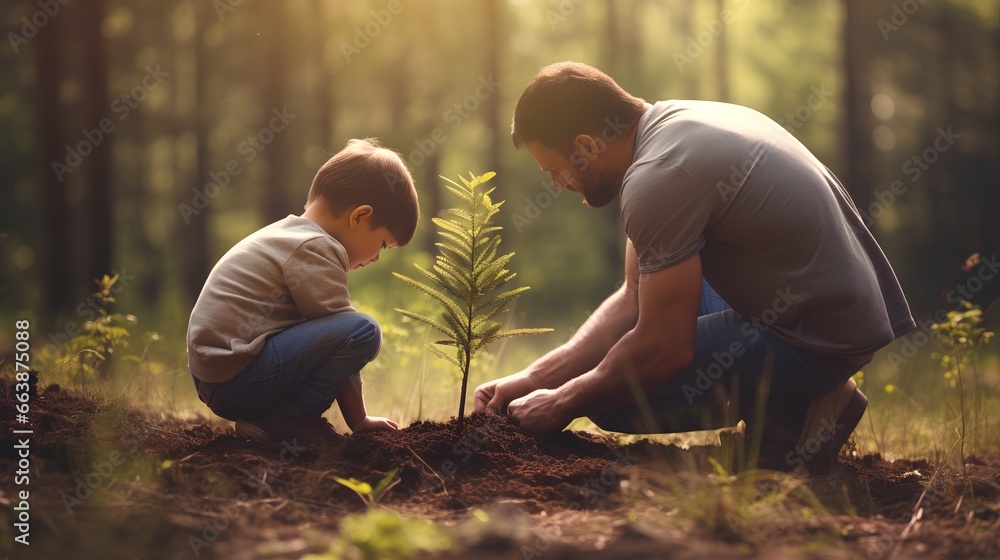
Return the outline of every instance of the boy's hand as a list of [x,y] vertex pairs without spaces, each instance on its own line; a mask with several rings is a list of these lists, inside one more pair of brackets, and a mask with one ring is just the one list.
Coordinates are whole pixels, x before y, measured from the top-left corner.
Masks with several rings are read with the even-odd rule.
[[391,431],[399,429],[397,423],[386,418],[370,416],[367,416],[351,430],[354,433],[360,433],[378,431]]

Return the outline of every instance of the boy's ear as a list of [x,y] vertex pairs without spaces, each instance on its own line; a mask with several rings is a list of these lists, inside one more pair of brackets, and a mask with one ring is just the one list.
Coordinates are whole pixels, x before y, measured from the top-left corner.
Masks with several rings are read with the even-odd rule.
[[373,208],[369,205],[360,205],[350,212],[349,223],[352,230],[358,226],[363,218],[370,219],[373,213]]

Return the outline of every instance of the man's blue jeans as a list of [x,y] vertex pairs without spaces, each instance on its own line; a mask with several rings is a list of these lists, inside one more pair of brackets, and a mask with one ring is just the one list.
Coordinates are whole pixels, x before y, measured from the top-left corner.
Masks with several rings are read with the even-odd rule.
[[360,370],[377,356],[381,343],[381,329],[371,316],[355,312],[342,312],[301,323],[271,337],[254,360],[232,379],[222,383],[211,383],[194,378],[200,399],[216,414],[230,420],[245,419],[250,420],[264,416],[284,400],[310,418],[322,415],[350,383],[360,384]]
[[703,286],[702,304],[697,322],[697,339],[693,363],[652,394],[637,396],[637,406],[590,418],[604,430],[629,433],[672,433],[732,427],[742,419],[749,430],[759,427],[764,433],[764,439],[797,439],[811,400],[830,392],[860,369],[848,360],[820,355],[786,343],[768,330],[763,322],[742,317],[729,307],[707,283]]

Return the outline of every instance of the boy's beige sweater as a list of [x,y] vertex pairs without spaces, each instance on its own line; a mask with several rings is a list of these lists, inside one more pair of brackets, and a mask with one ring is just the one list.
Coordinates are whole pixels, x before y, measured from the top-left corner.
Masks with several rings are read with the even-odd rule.
[[291,215],[261,229],[242,240],[225,254],[212,270],[191,314],[187,333],[188,365],[194,376],[204,381],[219,383],[233,378],[259,354],[269,337],[305,321],[344,311],[354,311],[349,299],[347,272],[350,260],[343,246],[313,221],[299,216]]

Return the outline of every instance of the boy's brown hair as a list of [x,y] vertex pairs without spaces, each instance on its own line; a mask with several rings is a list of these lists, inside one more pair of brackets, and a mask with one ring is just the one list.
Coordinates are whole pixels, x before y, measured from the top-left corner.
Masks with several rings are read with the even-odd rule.
[[645,101],[626,92],[609,76],[597,68],[579,62],[561,62],[542,67],[524,89],[515,106],[511,133],[514,146],[519,149],[526,143],[537,140],[546,148],[558,151],[565,155],[571,153],[573,140],[578,135],[599,133],[610,125],[620,123],[627,127],[634,125],[645,111]]
[[325,201],[331,212],[338,216],[354,207],[367,204],[373,207],[372,222],[373,227],[386,227],[397,241],[398,246],[406,245],[413,237],[419,218],[418,198],[413,179],[402,158],[398,153],[382,146],[376,138],[351,139],[344,148],[328,160],[318,171],[313,180],[308,195],[307,204],[320,197]]

